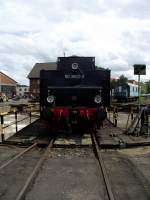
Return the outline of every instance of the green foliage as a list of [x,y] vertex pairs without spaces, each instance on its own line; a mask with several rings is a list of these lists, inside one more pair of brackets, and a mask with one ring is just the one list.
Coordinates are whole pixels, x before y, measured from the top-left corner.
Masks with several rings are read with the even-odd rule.
[[111,89],[114,89],[117,85],[117,80],[116,79],[112,79],[110,85]]
[[117,86],[122,84],[126,84],[128,80],[128,78],[123,75],[122,75],[118,78],[120,79],[112,79],[110,85],[111,89],[113,89],[117,87]]
[[144,84],[146,84],[146,93],[150,93],[150,81],[148,81]]
[[128,78],[123,75],[121,75],[118,80],[118,85],[121,84],[126,84],[128,80]]
[[140,84],[141,88],[141,94],[146,94],[147,92],[146,87],[146,83],[141,82]]
[[150,104],[150,99],[149,99],[145,97],[140,97],[140,103],[143,104]]

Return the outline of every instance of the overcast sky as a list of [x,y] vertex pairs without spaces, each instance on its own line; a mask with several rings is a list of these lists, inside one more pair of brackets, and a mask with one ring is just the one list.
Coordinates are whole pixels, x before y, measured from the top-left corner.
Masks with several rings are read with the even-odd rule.
[[0,71],[2,71],[10,76],[20,83],[24,83],[28,84],[28,80],[26,77],[36,62],[47,62],[54,61],[65,52],[67,56],[73,55],[86,56],[96,56],[96,64],[111,69],[112,77],[117,77],[123,74],[130,79],[137,79],[137,76],[133,76],[133,64],[138,63],[143,63],[147,65],[147,75],[140,77],[145,81],[150,79],[149,73],[150,71],[150,0],[0,0]]

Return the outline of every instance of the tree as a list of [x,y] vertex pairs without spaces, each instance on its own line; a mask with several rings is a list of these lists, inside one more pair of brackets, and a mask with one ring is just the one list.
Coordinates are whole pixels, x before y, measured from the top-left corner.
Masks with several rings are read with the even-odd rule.
[[141,92],[141,94],[146,94],[147,92],[146,83],[142,82],[140,82]]
[[126,84],[128,82],[128,78],[123,75],[121,75],[118,80],[117,83],[118,81],[118,85],[122,84]]
[[117,84],[117,80],[116,79],[112,79],[110,83],[110,88],[112,89],[116,88]]
[[117,87],[118,85],[122,85],[127,83],[128,82],[128,78],[123,75],[122,75],[118,78],[120,79],[112,79],[110,83],[111,90],[112,89],[113,89]]
[[144,84],[146,84],[146,93],[150,93],[150,81],[148,81]]

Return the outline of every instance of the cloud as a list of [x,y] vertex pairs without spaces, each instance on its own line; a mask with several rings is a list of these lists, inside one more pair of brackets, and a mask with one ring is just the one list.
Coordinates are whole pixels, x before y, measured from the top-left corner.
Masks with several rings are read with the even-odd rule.
[[[80,1],[80,0],[73,1],[67,0],[18,0],[0,0],[0,22],[0,70],[7,71],[9,75],[21,83],[28,83],[26,77],[36,62],[43,62],[56,61],[58,56],[63,56],[64,51],[68,57],[73,54],[83,56],[95,56],[97,65],[112,69],[112,76],[117,76],[124,74],[131,78],[136,78],[133,74],[133,64],[138,63],[145,63],[147,66],[147,71],[149,73],[150,61],[150,45],[149,47],[150,39],[150,11],[149,13],[150,3],[148,0],[131,0],[95,0],[91,1],[85,0]],[[147,75],[142,77],[145,80],[150,79],[147,72]]]

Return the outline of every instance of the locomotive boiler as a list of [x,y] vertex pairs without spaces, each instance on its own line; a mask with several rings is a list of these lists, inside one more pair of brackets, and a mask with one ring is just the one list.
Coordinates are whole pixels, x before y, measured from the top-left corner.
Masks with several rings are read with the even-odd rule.
[[110,105],[110,69],[99,68],[95,66],[95,57],[87,57],[71,56],[69,57],[58,57],[56,70],[41,70],[40,75],[40,105],[41,117],[48,122],[52,131],[66,131],[71,132],[76,131],[80,132],[90,131],[94,131],[97,126],[98,128],[102,120],[106,117],[106,113],[102,107],[106,107]]

